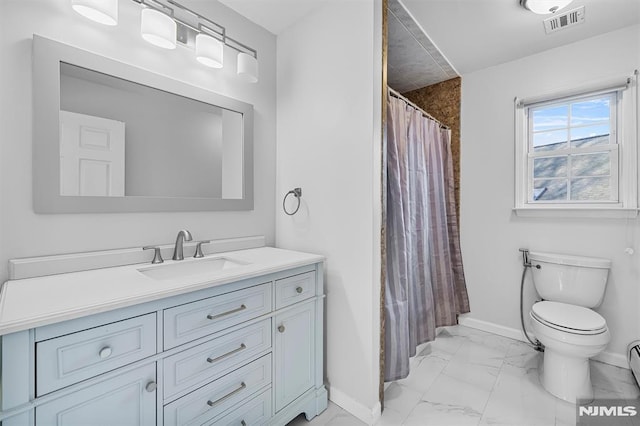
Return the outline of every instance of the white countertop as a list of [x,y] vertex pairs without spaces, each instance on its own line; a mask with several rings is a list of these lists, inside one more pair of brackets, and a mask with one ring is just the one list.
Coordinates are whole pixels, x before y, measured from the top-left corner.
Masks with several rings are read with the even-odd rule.
[[[9,281],[5,282],[0,292],[0,335],[3,335],[36,327],[90,315],[212,287],[287,269],[317,263],[324,260],[323,256],[267,247],[207,255],[206,258],[225,257],[247,263],[243,266],[220,271],[212,275],[192,275],[173,280],[156,280],[141,273],[137,270],[152,266],[148,263],[107,268]],[[202,259],[186,259],[179,263],[196,262]],[[178,262],[174,261],[165,261],[160,267]]]

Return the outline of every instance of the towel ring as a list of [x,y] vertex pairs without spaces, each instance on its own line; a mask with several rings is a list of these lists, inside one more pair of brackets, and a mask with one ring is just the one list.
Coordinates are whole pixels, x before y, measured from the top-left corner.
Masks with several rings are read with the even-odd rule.
[[[300,199],[302,195],[302,189],[300,188],[295,188],[292,190],[288,191],[283,200],[282,206],[285,213],[290,216],[295,215],[298,211],[300,207],[301,201]],[[286,201],[289,195],[293,195],[292,194],[296,197],[297,201],[297,205],[294,211],[292,212],[287,211],[286,206]]]

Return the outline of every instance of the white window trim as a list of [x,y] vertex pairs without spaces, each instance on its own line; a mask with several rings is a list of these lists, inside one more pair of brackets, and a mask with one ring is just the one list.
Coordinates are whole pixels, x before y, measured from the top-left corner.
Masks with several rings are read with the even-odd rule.
[[[636,70],[633,78],[626,77],[596,84],[524,99],[514,98],[515,144],[515,201],[513,210],[516,215],[526,217],[562,217],[629,218],[638,217],[638,146],[640,115],[640,108],[638,108],[638,71]],[[529,201],[529,178],[528,174],[529,166],[526,107],[532,104],[586,94],[593,94],[609,92],[618,90],[618,107],[617,127],[619,158],[619,178],[618,182],[619,202],[575,203],[534,203]]]

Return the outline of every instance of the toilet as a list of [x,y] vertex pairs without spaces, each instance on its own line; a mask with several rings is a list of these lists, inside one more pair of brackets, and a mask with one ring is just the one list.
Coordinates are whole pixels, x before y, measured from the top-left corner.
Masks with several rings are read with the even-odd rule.
[[536,337],[545,347],[543,366],[540,376],[541,383],[546,390],[555,396],[569,402],[575,403],[579,399],[593,400],[594,394],[590,376],[589,359],[603,352],[610,340],[610,335],[605,319],[592,309],[600,305],[603,300],[611,262],[607,259],[539,252],[530,252],[529,257],[532,266],[534,286],[543,300],[534,304],[530,312],[532,330]]

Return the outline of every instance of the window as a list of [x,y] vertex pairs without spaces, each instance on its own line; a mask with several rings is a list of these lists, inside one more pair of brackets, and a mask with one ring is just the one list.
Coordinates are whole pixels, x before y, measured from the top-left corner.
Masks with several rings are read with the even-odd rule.
[[528,190],[530,203],[580,203],[584,202],[605,203],[615,203],[619,202],[618,185],[618,167],[619,151],[617,142],[616,119],[617,93],[613,92],[595,96],[571,98],[529,107],[526,112],[528,128]]
[[622,211],[622,216],[635,216],[637,212],[636,134],[635,130],[636,110],[633,90],[627,90],[632,80],[628,80],[626,85],[604,89],[577,92],[527,101],[516,101],[516,212],[520,214],[535,211],[583,211]]

